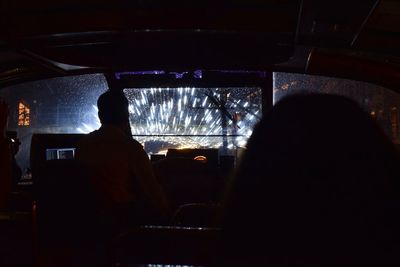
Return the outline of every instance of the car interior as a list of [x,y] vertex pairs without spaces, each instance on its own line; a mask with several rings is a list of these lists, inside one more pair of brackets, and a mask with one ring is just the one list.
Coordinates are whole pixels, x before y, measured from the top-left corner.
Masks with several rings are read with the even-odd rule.
[[[222,265],[219,240],[222,230],[218,221],[228,186],[246,152],[247,143],[257,125],[282,98],[303,92],[342,95],[355,101],[375,120],[396,148],[400,143],[400,3],[396,0],[242,0],[228,1],[92,0],[88,1],[68,0],[50,1],[0,0],[0,97],[9,107],[7,135],[11,142],[20,142],[15,150],[15,163],[21,171],[10,196],[9,208],[0,211],[0,266],[203,266]],[[106,249],[88,245],[81,249],[81,245],[95,239],[100,230],[95,228],[91,190],[84,171],[76,165],[75,151],[80,139],[100,127],[96,99],[107,90],[123,92],[128,100],[132,135],[144,148],[157,178],[173,209],[166,224],[134,226],[114,236]]]

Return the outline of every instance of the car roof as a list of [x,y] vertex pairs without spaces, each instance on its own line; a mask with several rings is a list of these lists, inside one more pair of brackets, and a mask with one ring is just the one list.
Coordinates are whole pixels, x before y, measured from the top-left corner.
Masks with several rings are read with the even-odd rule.
[[51,1],[3,0],[0,12],[0,87],[24,81],[83,73],[119,71],[136,71],[160,69],[178,70],[262,70],[285,71],[336,76],[370,81],[396,88],[400,83],[398,78],[400,59],[400,2],[396,0],[265,0],[205,1],[159,0],[123,0]]

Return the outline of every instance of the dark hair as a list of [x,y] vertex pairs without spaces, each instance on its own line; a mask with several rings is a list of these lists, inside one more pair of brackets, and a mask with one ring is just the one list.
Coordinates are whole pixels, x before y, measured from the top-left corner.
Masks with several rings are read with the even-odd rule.
[[398,215],[399,192],[398,183],[398,157],[394,147],[373,119],[353,101],[341,96],[312,94],[308,95],[294,95],[281,100],[257,126],[248,144],[248,149],[230,188],[226,202],[222,222],[227,249],[239,251],[229,253],[237,255],[246,255],[254,259],[254,254],[261,255],[264,259],[270,257],[308,261],[307,256],[317,261],[327,259],[341,262],[349,258],[357,260],[361,257],[370,258],[369,252],[378,253],[377,247],[381,246],[391,247],[390,239],[394,238],[395,221],[393,217]]
[[129,122],[129,110],[128,112],[129,103],[123,92],[119,91],[107,91],[99,97],[97,102],[99,118],[102,124],[107,124],[118,125],[123,124]]

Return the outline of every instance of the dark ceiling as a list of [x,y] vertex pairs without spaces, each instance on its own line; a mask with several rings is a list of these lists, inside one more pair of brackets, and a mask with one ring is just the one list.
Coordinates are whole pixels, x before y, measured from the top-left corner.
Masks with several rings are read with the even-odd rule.
[[122,1],[88,0],[52,1],[0,0],[0,86],[27,80],[75,73],[117,70],[139,70],[164,69],[179,70],[202,69],[253,69],[293,71],[302,73],[335,74],[335,67],[325,66],[329,63],[340,65],[337,61],[328,61],[338,55],[345,59],[351,56],[353,64],[359,65],[365,61],[371,62],[380,68],[388,64],[396,69],[400,63],[400,1],[396,0],[302,0],[234,0],[226,1],[140,0]]

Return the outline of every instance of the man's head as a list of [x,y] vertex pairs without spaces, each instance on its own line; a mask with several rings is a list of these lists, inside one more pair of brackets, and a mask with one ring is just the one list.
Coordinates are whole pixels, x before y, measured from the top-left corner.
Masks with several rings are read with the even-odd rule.
[[129,104],[127,99],[124,94],[120,91],[107,91],[100,96],[97,101],[98,111],[99,118],[102,125],[108,124],[109,125],[120,126],[124,125],[129,124],[129,113],[128,108]]

